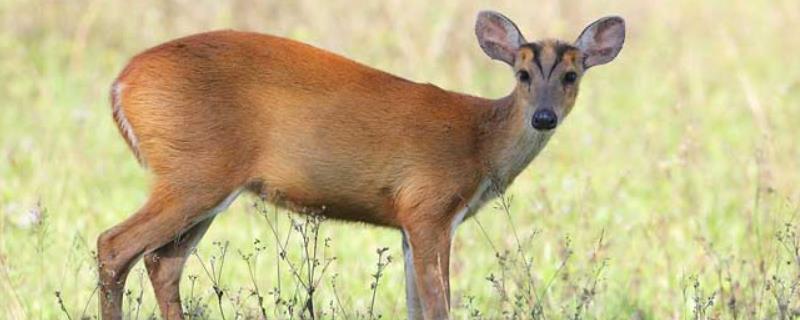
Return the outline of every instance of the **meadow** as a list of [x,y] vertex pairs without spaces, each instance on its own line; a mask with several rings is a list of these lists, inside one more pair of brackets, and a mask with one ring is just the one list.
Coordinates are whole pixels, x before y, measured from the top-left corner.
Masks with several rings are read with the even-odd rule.
[[[408,79],[480,96],[499,97],[511,91],[514,79],[506,66],[485,56],[474,37],[473,26],[477,11],[491,8],[512,17],[529,40],[547,38],[575,39],[586,24],[604,15],[617,14],[627,19],[627,44],[614,62],[587,72],[575,109],[542,153],[501,198],[460,227],[450,260],[453,318],[482,319],[800,319],[800,141],[800,2],[795,0],[755,1],[450,1],[232,1],[104,1],[0,0],[0,319],[91,319],[97,317],[96,269],[93,255],[97,235],[134,212],[146,199],[150,178],[134,159],[113,124],[108,98],[110,83],[132,55],[166,40],[202,31],[227,28],[263,32],[303,41]],[[333,221],[305,220],[244,195],[216,220],[188,264],[181,284],[185,307],[192,319],[309,318],[305,308],[309,284],[314,285],[315,318],[405,318],[405,302],[401,239],[397,231]],[[130,319],[147,319],[159,315],[143,265],[138,264],[129,277],[125,311]]]

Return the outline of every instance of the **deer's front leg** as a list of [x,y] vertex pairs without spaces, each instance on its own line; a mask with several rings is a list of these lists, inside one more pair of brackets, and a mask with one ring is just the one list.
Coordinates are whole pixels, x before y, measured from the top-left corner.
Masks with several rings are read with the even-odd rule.
[[410,243],[405,232],[402,232],[402,245],[404,257],[405,280],[407,309],[407,318],[410,320],[418,320],[423,319],[422,307],[416,283],[416,274],[414,270],[413,257]]
[[[411,299],[414,294],[420,303],[421,301],[422,313],[425,319],[449,319],[450,298],[449,281],[449,259],[451,240],[449,223],[418,223],[404,228],[404,238],[409,246],[411,265],[411,271],[414,275],[415,288],[410,288],[407,282],[407,294],[409,310],[409,319],[415,319],[420,313],[412,308],[420,306]],[[405,268],[408,275],[409,266]]]

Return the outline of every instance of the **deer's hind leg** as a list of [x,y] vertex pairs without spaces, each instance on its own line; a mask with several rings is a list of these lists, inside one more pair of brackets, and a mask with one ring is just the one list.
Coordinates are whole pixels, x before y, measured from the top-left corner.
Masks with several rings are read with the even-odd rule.
[[181,274],[186,261],[193,250],[202,238],[213,221],[215,217],[210,217],[198,223],[176,239],[156,250],[144,255],[144,261],[163,319],[183,319],[183,312],[179,289]]
[[[223,203],[232,201],[238,192],[215,187],[178,188],[166,183],[157,181],[146,204],[135,214],[123,222],[105,231],[98,237],[97,252],[100,292],[100,306],[102,319],[122,319],[122,300],[126,278],[132,266],[141,256],[149,254],[171,242],[194,227],[212,217]],[[159,300],[159,306],[165,303]],[[160,287],[159,283],[153,283]]]

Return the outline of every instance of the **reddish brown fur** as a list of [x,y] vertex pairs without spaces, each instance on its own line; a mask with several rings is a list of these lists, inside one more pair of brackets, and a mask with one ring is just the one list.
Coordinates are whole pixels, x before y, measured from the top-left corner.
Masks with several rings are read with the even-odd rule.
[[154,48],[134,58],[116,81],[125,87],[121,99],[125,113],[139,140],[139,148],[150,168],[160,179],[193,185],[229,181],[230,188],[247,184],[263,188],[257,192],[277,195],[298,207],[326,207],[326,213],[338,218],[362,221],[394,227],[401,227],[401,218],[396,216],[396,200],[405,193],[426,192],[419,189],[441,188],[441,181],[451,182],[447,189],[468,189],[480,179],[474,172],[482,172],[478,141],[479,125],[487,115],[491,102],[444,91],[433,86],[412,83],[298,42],[265,35],[222,31],[176,40]]
[[[113,116],[129,146],[156,177],[149,201],[133,216],[98,237],[102,318],[119,320],[125,278],[135,260],[143,255],[164,319],[182,319],[178,284],[185,259],[219,212],[243,189],[298,212],[315,213],[342,220],[358,221],[402,230],[412,253],[415,282],[407,285],[419,298],[408,303],[423,306],[425,318],[447,318],[449,305],[448,263],[452,230],[468,212],[476,210],[485,199],[483,186],[489,181],[493,191],[502,191],[544,146],[550,133],[536,133],[529,124],[537,96],[528,85],[518,85],[510,96],[495,101],[451,92],[429,85],[410,82],[319,49],[284,38],[246,32],[218,31],[176,39],[136,55],[115,81],[112,93]],[[567,67],[582,72],[580,52],[573,50],[562,55],[565,63],[557,64],[555,42],[543,42],[539,60],[562,73]],[[568,113],[577,94],[577,85],[557,95],[557,112]],[[525,49],[503,57],[521,56],[515,68],[533,68],[534,52]],[[423,310],[410,310],[410,317],[421,317]],[[479,29],[516,31],[507,27]],[[507,47],[488,46],[485,50],[500,50]]]
[[[118,77],[116,84],[123,87],[118,102],[138,140],[138,145],[128,142],[153,172],[157,184],[187,193],[201,209],[182,213],[188,222],[164,230],[144,229],[137,239],[164,239],[150,245],[153,250],[168,242],[170,237],[155,234],[179,234],[202,219],[201,215],[239,187],[243,187],[298,211],[311,210],[333,218],[408,229],[424,238],[444,233],[427,229],[446,229],[456,211],[476,189],[480,180],[489,174],[491,159],[485,159],[498,145],[486,145],[485,139],[495,127],[493,122],[500,106],[506,104],[445,91],[433,86],[410,82],[301,43],[261,34],[223,31],[197,35],[168,42],[136,56]],[[100,237],[101,262],[116,238],[126,235],[118,226]],[[164,211],[144,209],[131,219],[157,221]],[[141,248],[128,254],[132,257],[149,250]],[[114,275],[109,281],[120,282],[121,275]]]

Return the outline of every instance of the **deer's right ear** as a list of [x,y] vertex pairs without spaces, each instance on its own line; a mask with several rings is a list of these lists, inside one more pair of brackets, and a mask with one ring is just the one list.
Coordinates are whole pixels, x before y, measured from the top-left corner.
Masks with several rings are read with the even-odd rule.
[[481,47],[488,56],[494,59],[503,61],[513,66],[516,54],[520,46],[526,41],[516,26],[510,19],[499,13],[491,11],[483,11],[478,14],[476,23],[475,32]]

